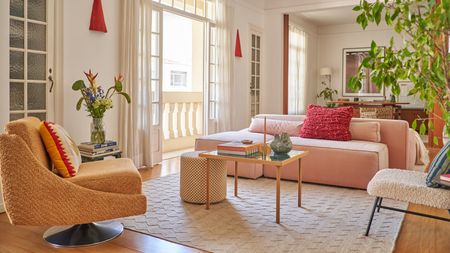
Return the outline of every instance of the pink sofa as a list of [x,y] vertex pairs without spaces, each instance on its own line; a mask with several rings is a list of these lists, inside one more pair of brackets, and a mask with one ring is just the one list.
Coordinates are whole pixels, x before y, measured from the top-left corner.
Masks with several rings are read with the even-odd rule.
[[[302,160],[302,171],[303,181],[308,182],[356,188],[366,189],[368,183],[377,171],[386,168],[411,169],[415,163],[415,141],[409,130],[409,126],[406,121],[398,120],[364,119],[354,118],[351,122],[368,122],[375,121],[380,123],[381,142],[373,142],[356,140],[348,141],[336,141],[313,139],[306,139],[299,137],[291,137],[293,149],[310,151],[309,155]],[[245,139],[250,139],[257,143],[262,143],[264,134],[250,132],[247,128],[239,131],[224,132],[201,137],[196,140],[195,150],[215,150],[218,144],[233,141],[239,141]],[[264,166],[256,164],[239,163],[239,176],[255,179],[261,176],[275,178],[275,168],[271,166]],[[289,180],[297,180],[297,169],[298,164],[294,163],[283,168],[281,178]],[[304,121],[305,115],[258,115],[257,118],[266,117],[270,119],[294,121]],[[231,161],[228,165],[228,175],[234,175],[233,165]],[[268,135],[266,140],[271,141],[274,136]]]

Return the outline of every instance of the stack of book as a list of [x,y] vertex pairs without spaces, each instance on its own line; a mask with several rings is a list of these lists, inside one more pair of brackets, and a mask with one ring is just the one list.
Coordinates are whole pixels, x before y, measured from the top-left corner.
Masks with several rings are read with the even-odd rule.
[[218,154],[227,155],[249,156],[256,155],[259,151],[259,144],[244,144],[240,142],[229,142],[231,143],[226,143],[218,145],[217,148]]
[[105,143],[101,144],[95,144],[91,142],[85,142],[81,143],[78,147],[82,156],[92,158],[111,155],[120,151],[118,145],[119,144],[115,141],[106,141]]

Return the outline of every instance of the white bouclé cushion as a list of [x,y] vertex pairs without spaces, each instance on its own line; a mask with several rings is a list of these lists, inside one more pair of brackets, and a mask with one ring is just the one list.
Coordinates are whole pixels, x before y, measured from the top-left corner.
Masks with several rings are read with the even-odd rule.
[[398,169],[384,169],[377,172],[377,173],[369,183],[367,189],[368,194],[373,196],[393,199],[395,200],[407,202],[429,206],[442,209],[450,209],[450,190],[446,189],[433,188],[427,187],[425,180],[428,173]]

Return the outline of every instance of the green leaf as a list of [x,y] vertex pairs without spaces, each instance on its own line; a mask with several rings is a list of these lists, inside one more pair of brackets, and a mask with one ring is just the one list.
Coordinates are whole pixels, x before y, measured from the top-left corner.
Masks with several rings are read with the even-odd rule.
[[81,97],[78,101],[76,105],[76,109],[78,112],[81,108],[83,100],[84,102],[84,97]]
[[419,131],[420,135],[425,135],[426,133],[427,128],[426,127],[425,122],[422,122],[420,126]]
[[361,6],[357,5],[358,6],[354,6],[352,10],[355,11],[359,11],[363,8]]
[[432,122],[432,120],[428,120],[428,129],[430,130],[434,130],[433,120]]
[[435,144],[436,146],[439,144],[439,140],[437,136],[434,136],[433,139],[434,146]]
[[118,92],[122,92],[123,86],[121,81],[117,81],[115,82],[115,86],[114,86],[116,91]]
[[417,130],[417,119],[413,119],[415,120],[412,122],[411,128],[415,130]]
[[119,94],[125,97],[126,100],[129,105],[131,103],[131,99],[129,95],[127,93],[123,92],[119,92],[116,94]]
[[84,81],[82,80],[78,80],[73,83],[72,88],[74,91],[81,90],[81,89],[86,87]]

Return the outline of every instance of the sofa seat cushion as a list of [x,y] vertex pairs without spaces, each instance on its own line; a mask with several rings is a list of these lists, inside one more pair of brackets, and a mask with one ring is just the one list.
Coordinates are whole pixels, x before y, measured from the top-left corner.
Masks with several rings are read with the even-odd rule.
[[340,141],[317,139],[313,139],[297,137],[291,137],[292,144],[298,146],[309,146],[326,148],[341,149],[358,151],[362,151],[382,153],[387,153],[387,148],[386,144],[373,142],[356,140],[348,141]]
[[[313,139],[307,139],[295,137],[291,137],[293,144],[293,149],[298,150],[309,151],[308,155],[302,159],[302,173],[303,181],[308,182],[365,189],[372,178],[379,170],[389,167],[388,153],[388,149],[386,145],[382,143],[378,143],[359,141],[337,141]],[[281,174],[281,178],[291,180],[297,180],[298,176],[298,163],[295,162],[283,167]],[[276,176],[276,168],[273,166],[264,166],[264,176],[272,178]]]
[[385,169],[378,172],[370,182],[367,188],[368,193],[373,196],[387,198],[418,204],[444,209],[450,209],[450,190],[446,189],[439,189],[427,187],[425,180],[427,176],[427,174],[423,172],[395,169]]
[[73,183],[89,189],[106,192],[129,194],[140,194],[142,189],[141,188],[142,180],[138,171],[130,159],[122,158],[121,159],[117,159],[98,161],[94,162],[82,163],[76,176],[64,179]]
[[[389,166],[389,153],[387,145],[382,143],[378,143],[365,141],[354,140],[350,141],[336,141],[330,140],[312,139],[296,137],[290,137],[295,150],[295,146],[304,146],[311,147],[332,149],[350,151],[375,153],[378,159],[379,169],[383,169]],[[348,159],[353,159],[353,156],[349,156]]]

